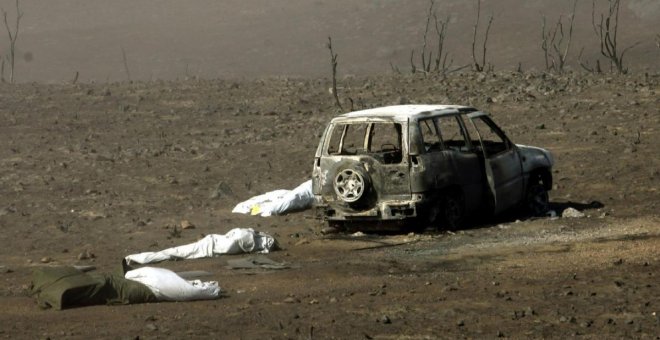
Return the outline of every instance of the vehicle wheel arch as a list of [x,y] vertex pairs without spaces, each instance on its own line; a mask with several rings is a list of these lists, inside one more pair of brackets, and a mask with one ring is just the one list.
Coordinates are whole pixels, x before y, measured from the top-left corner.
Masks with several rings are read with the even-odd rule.
[[552,174],[549,168],[545,167],[538,167],[529,172],[527,187],[536,181],[540,181],[543,185],[546,190],[548,191],[552,190],[553,182]]

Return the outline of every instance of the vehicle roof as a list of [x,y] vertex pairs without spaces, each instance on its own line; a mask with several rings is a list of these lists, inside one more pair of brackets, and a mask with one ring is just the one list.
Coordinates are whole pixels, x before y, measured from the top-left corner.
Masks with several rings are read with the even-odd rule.
[[431,114],[436,113],[440,114],[445,113],[447,114],[456,113],[460,110],[461,111],[470,112],[476,109],[467,106],[455,105],[394,105],[392,106],[380,107],[346,113],[339,116],[334,119],[340,118],[389,118],[402,121],[407,120],[410,118],[422,118]]

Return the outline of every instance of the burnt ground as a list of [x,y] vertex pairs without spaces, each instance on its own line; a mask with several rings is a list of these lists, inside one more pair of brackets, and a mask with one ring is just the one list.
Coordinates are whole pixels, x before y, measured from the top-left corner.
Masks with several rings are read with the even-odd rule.
[[[527,219],[515,213],[479,222],[457,233],[427,231],[422,234],[321,236],[321,224],[311,211],[269,218],[231,214],[233,205],[254,195],[279,188],[292,188],[309,178],[313,154],[322,129],[336,111],[325,79],[203,80],[116,84],[0,85],[0,281],[0,337],[9,338],[369,338],[525,338],[582,336],[588,338],[657,338],[660,334],[660,214],[660,152],[660,77],[656,75],[601,76],[500,73],[481,75],[466,72],[447,78],[400,75],[340,79],[341,97],[346,108],[350,96],[357,108],[403,103],[447,103],[470,104],[489,111],[515,142],[547,147],[556,155],[555,185],[550,197],[557,211],[572,205],[587,214],[582,218]],[[211,301],[87,307],[62,311],[40,310],[26,292],[33,267],[47,265],[93,264],[100,271],[112,271],[126,254],[185,244],[210,233],[223,233],[235,227],[251,227],[275,235],[284,249],[267,256],[291,264],[290,270],[227,270],[225,260],[239,256],[162,263],[158,265],[175,270],[207,270],[223,289],[223,298]],[[195,229],[174,230],[183,219],[195,224]]]

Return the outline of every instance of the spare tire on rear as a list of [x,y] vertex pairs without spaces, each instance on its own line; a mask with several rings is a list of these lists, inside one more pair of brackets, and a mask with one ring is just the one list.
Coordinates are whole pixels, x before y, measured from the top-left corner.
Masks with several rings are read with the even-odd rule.
[[333,179],[333,187],[338,199],[354,207],[364,205],[368,200],[369,193],[371,192],[371,181],[369,176],[365,169],[359,164],[352,163],[339,167],[336,174]]

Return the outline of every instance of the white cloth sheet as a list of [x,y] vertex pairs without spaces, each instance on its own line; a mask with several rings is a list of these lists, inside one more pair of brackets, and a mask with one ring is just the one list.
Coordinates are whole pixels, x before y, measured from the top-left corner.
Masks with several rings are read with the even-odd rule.
[[135,263],[144,264],[157,262],[174,259],[191,259],[211,257],[223,254],[233,254],[257,252],[264,253],[277,249],[277,243],[275,239],[268,234],[254,231],[252,228],[235,228],[224,234],[211,234],[196,242],[185,245],[170,248],[157,252],[145,252],[126,256],[125,258],[128,264]]
[[312,191],[312,181],[308,180],[292,190],[277,190],[253,197],[236,205],[232,212],[237,213],[256,215],[265,217],[275,215],[280,215],[292,211],[308,209],[312,207],[314,201],[314,197]]
[[217,281],[185,280],[172,271],[164,268],[142,267],[125,273],[125,278],[134,281],[142,283],[150,289],[159,300],[166,301],[184,301],[214,299],[218,298],[221,291]]

